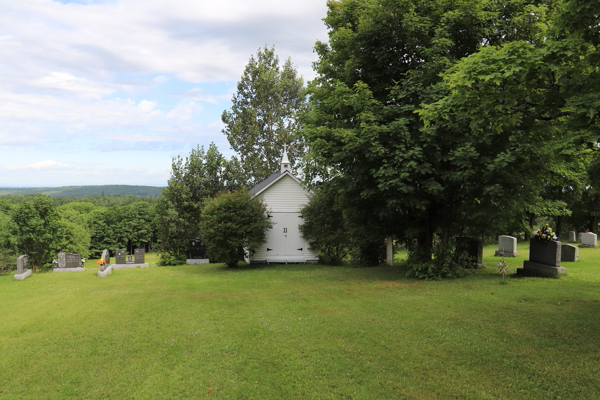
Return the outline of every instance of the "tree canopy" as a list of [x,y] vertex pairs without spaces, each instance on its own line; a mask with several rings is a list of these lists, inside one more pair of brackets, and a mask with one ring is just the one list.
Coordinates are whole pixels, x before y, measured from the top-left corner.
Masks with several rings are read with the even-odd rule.
[[268,49],[266,45],[264,49],[258,49],[256,57],[252,55],[237,86],[237,90],[232,99],[232,108],[223,112],[221,121],[227,126],[223,130],[231,146],[240,156],[241,164],[251,183],[255,184],[265,179],[278,169],[284,143],[289,146],[288,154],[291,161],[303,154],[303,147],[300,140],[298,115],[305,106],[305,92],[302,80],[289,58],[281,68],[274,47]]
[[[330,30],[328,43],[317,42],[316,79],[310,83],[311,106],[304,131],[309,150],[307,176],[338,177],[344,181],[339,194],[348,197],[358,219],[370,220],[381,237],[391,234],[407,242],[418,237],[420,259],[431,259],[434,233],[445,243],[460,235],[481,235],[505,215],[520,214],[533,197],[544,192],[548,177],[558,174],[555,166],[561,157],[571,157],[582,150],[582,145],[597,134],[597,68],[595,47],[578,28],[564,12],[576,2],[511,0],[443,1],[342,0],[328,2],[329,11],[324,21]],[[571,31],[561,31],[560,26],[573,26]],[[574,10],[576,18],[584,18],[583,13]]]

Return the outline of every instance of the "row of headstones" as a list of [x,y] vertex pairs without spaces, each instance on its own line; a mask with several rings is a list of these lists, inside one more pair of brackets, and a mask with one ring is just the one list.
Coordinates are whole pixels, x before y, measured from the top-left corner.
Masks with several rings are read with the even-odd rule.
[[[580,247],[597,247],[597,234],[589,232],[585,233],[581,232],[583,233],[579,233],[579,239]],[[576,238],[577,236],[575,231],[569,231],[569,242],[577,242]]]
[[127,255],[127,249],[117,249],[115,253],[115,264],[111,265],[109,261],[110,257],[109,251],[105,249],[102,254],[101,257],[102,262],[99,270],[97,274],[100,277],[105,277],[115,269],[138,268],[138,267],[142,268],[149,267],[149,263],[145,263],[145,248],[138,248],[134,250],[134,255]]
[[[82,265],[82,261],[79,253],[74,253],[58,252],[56,263],[57,267],[53,268],[53,272],[78,271],[84,271],[85,269]],[[145,248],[134,250],[134,256],[126,255],[126,249],[116,249],[116,266],[136,267],[144,267],[149,265],[144,263],[145,259]],[[28,267],[28,255],[22,255],[17,258],[17,269],[13,279],[18,280],[22,280],[30,276],[32,272]],[[110,253],[106,248],[102,253],[101,258],[103,261],[100,267],[100,271],[103,272],[114,266],[110,265]]]
[[[530,239],[529,260],[524,262],[524,267],[517,269],[517,275],[557,276],[567,274],[568,270],[560,265],[560,261],[571,262],[579,261],[579,247],[557,241],[544,241],[534,238]],[[469,256],[473,259],[475,267],[483,266],[483,240],[466,237],[462,237],[458,239],[459,241],[459,248],[465,250]],[[504,257],[515,257],[519,255],[517,252],[517,238],[506,235],[502,235],[498,237],[499,244],[499,248],[494,255]],[[581,247],[596,247],[596,234],[590,233],[580,233]]]
[[[530,238],[529,260],[525,261],[523,268],[517,268],[517,275],[538,276],[545,276],[554,277],[567,274],[568,269],[560,265],[560,261],[571,262],[579,261],[580,257],[580,252],[579,247],[558,241],[549,241]],[[499,238],[499,250],[496,251],[496,256],[511,257],[517,257],[516,248],[517,239],[510,236],[502,235]],[[580,233],[579,237],[581,243],[580,247],[596,247],[597,243],[597,235],[593,233]],[[574,231],[569,231],[569,242],[575,242],[576,235]]]

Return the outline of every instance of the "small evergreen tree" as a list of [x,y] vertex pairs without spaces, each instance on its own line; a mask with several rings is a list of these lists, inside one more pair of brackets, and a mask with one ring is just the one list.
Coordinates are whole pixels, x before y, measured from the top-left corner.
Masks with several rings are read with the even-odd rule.
[[258,247],[266,241],[266,231],[273,226],[267,216],[266,205],[257,199],[253,199],[247,191],[243,190],[233,193],[223,193],[216,197],[206,201],[202,214],[201,226],[202,236],[208,252],[211,258],[215,258],[227,264],[228,267],[236,267],[238,262],[250,253],[254,252]]

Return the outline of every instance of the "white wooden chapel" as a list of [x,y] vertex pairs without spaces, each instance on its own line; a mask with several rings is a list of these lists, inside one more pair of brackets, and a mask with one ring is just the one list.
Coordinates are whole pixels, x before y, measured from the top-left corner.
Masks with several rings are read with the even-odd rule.
[[268,214],[274,226],[267,233],[267,241],[253,254],[246,258],[247,263],[295,263],[316,262],[319,258],[319,249],[309,249],[307,243],[301,235],[298,227],[302,222],[301,208],[308,203],[310,193],[293,174],[287,153],[287,146],[284,146],[284,151],[281,162],[280,171],[274,173],[251,189],[250,193],[255,197],[261,197],[267,206]]

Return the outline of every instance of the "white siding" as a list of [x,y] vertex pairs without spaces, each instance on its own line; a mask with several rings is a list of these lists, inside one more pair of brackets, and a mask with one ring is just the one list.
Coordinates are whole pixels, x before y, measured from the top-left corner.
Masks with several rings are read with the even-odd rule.
[[[299,216],[301,207],[309,202],[309,192],[291,177],[286,175],[267,189],[260,195],[267,206],[269,213],[277,224],[267,234],[267,243],[263,244],[249,260],[255,262],[294,262],[317,261],[319,253],[309,250],[306,242],[299,234],[297,226],[303,222]],[[284,225],[288,228],[287,234],[283,240],[280,236],[284,235],[283,229]],[[280,246],[288,247],[290,248],[281,252]],[[274,249],[267,252],[267,248]],[[297,250],[302,247],[302,251]]]
[[300,185],[291,177],[287,175],[276,182],[270,187],[265,190],[260,196],[267,205],[267,209],[271,212],[299,212],[301,207],[309,202],[309,192]]

